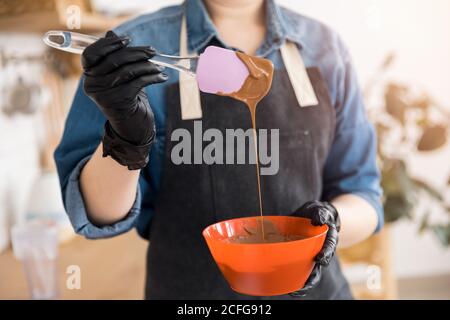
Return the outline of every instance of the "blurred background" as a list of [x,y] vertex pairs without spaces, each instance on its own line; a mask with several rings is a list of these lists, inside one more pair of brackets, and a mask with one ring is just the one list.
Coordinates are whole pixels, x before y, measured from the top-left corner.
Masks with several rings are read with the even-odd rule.
[[[450,0],[280,0],[279,3],[303,14],[314,17],[334,28],[344,40],[352,55],[366,99],[368,114],[377,127],[379,142],[379,164],[382,171],[387,225],[382,232],[359,245],[341,252],[344,268],[356,297],[364,299],[450,299],[450,147],[448,142],[450,121]],[[134,231],[113,239],[90,241],[74,236],[63,210],[52,154],[60,138],[66,113],[70,105],[80,73],[79,57],[47,49],[40,40],[44,32],[53,29],[76,29],[80,32],[100,34],[130,17],[181,2],[168,0],[22,0],[16,1],[0,0],[0,299],[58,298],[69,299],[142,299],[143,290],[146,244]],[[29,243],[42,243],[42,250],[30,249]],[[81,278],[73,278],[78,270]]]

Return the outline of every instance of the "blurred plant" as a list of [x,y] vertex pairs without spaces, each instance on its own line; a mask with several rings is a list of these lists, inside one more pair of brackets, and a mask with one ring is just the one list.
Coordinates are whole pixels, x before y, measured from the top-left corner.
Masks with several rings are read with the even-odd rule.
[[450,221],[439,224],[430,223],[431,208],[436,207],[450,218],[450,206],[443,195],[450,189],[450,176],[446,190],[438,191],[428,183],[412,176],[409,172],[406,159],[416,152],[423,153],[437,150],[443,147],[448,141],[450,122],[450,113],[434,101],[428,94],[414,95],[410,87],[396,83],[383,83],[385,72],[391,67],[395,60],[395,55],[389,53],[375,74],[366,85],[365,94],[367,100],[375,88],[380,82],[383,89],[384,101],[381,108],[371,108],[369,115],[375,126],[378,136],[378,154],[382,178],[382,185],[384,192],[385,222],[392,223],[401,219],[414,219],[414,211],[424,198],[434,205],[427,205],[425,214],[420,224],[419,232],[432,231],[444,246],[450,246]]

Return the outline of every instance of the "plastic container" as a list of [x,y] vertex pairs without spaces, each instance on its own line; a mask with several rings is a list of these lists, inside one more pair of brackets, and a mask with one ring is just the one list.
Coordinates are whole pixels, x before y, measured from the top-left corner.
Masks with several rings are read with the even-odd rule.
[[56,299],[58,295],[57,270],[58,242],[58,231],[56,227],[47,223],[35,220],[21,225],[14,226],[12,230],[12,241],[14,254],[23,264],[30,293],[32,299]]
[[286,235],[295,235],[305,237],[300,240],[285,242],[246,244],[230,242],[229,238],[245,235],[248,228],[254,228],[260,224],[261,217],[242,218],[224,221],[212,225],[203,230],[203,235],[214,259],[231,288],[235,291],[243,294],[255,296],[273,296],[287,294],[302,288],[312,271],[315,264],[314,258],[322,248],[328,228],[327,226],[313,226],[308,219],[288,216],[264,216],[269,222],[273,223],[280,233]]

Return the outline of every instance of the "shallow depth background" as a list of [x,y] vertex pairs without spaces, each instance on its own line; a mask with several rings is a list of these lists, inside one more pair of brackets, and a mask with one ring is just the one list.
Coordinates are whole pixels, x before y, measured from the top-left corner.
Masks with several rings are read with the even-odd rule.
[[[303,14],[317,18],[332,27],[342,36],[352,55],[362,86],[370,80],[387,54],[394,53],[396,58],[392,66],[382,79],[384,83],[392,81],[410,86],[417,95],[425,91],[450,112],[450,1],[446,0],[313,0],[286,0],[278,2]],[[12,118],[6,117],[0,113],[0,252],[3,243],[7,243],[7,229],[1,229],[2,219],[11,222],[23,220],[29,204],[29,197],[34,181],[39,174],[39,157],[36,145],[41,145],[43,132],[40,116],[20,116]],[[418,235],[420,212],[413,221],[403,220],[395,223],[391,229],[391,245],[395,275],[400,281],[400,298],[450,298],[450,250],[443,247],[430,232]],[[407,160],[412,174],[430,183],[438,190],[446,188],[450,171],[450,145],[427,154],[411,153]],[[109,14],[126,13],[134,14],[153,11],[163,6],[181,2],[165,0],[137,0],[117,1],[97,0],[93,2],[95,9]],[[5,32],[0,31],[0,51],[19,56],[41,53],[44,49],[39,37],[31,34],[19,34],[11,31]],[[26,297],[24,278],[20,271],[14,270],[19,266],[8,249],[0,258],[0,265],[3,258],[12,269],[0,268],[0,298]],[[142,296],[139,281],[143,280],[145,245],[133,235],[122,237],[129,243],[135,265],[123,267],[134,270],[132,279],[134,291],[121,296],[121,290],[116,290],[117,296],[108,294],[107,298],[138,298]],[[37,64],[25,62],[2,66],[0,72],[0,105],[5,97],[4,89],[20,75],[29,81],[38,81],[42,73],[41,67]],[[68,108],[77,81],[68,79],[61,88],[64,108]],[[365,281],[368,266],[353,266],[346,269],[349,278],[356,282]],[[378,86],[367,102],[367,108],[376,110],[383,101],[382,87]],[[93,274],[84,290],[94,290],[86,293],[85,297],[96,298],[103,294],[95,294],[95,282],[105,278],[98,269],[98,277]],[[120,275],[103,284],[114,286],[115,280],[119,283],[128,277],[120,270],[115,274]],[[100,255],[92,254],[88,257],[78,257],[90,265],[100,260]],[[448,221],[448,216],[436,210],[432,217],[433,221]],[[84,240],[77,239],[77,244],[89,252],[91,246],[85,245]],[[65,243],[61,252],[67,256],[67,263],[77,263],[64,250]],[[19,282],[7,282],[11,277],[8,272],[13,272]],[[74,298],[83,296],[64,292],[63,297]],[[110,248],[112,262],[120,257]],[[15,211],[14,217],[5,218],[10,211]]]

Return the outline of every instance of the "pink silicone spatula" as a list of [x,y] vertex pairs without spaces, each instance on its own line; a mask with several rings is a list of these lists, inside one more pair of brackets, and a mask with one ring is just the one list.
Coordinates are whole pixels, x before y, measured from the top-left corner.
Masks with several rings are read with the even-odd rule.
[[198,86],[201,91],[209,93],[219,93],[229,94],[238,91],[242,86],[249,73],[249,72],[246,66],[239,58],[234,51],[214,46],[210,46],[200,55],[196,70]]
[[[182,57],[157,53],[149,61],[196,77],[199,88],[203,92],[216,94],[217,93],[229,94],[239,90],[242,86],[249,73],[247,68],[234,51],[214,46],[208,46],[200,56],[190,57]],[[46,44],[54,48],[72,53],[81,54],[86,47],[99,39],[93,36],[67,31],[49,31],[44,35],[43,40]],[[186,67],[184,61],[189,60],[189,67]]]

